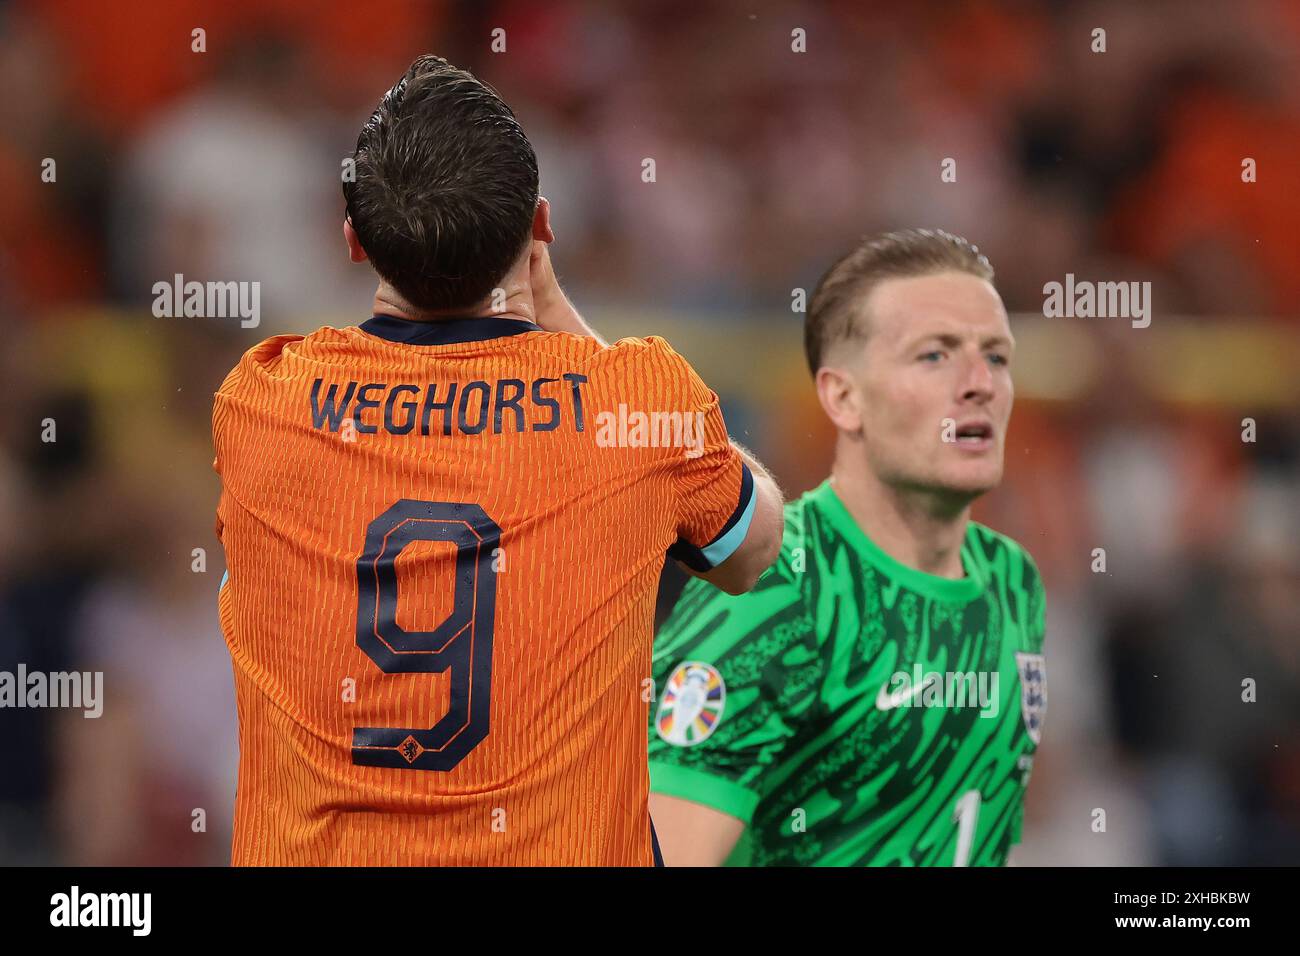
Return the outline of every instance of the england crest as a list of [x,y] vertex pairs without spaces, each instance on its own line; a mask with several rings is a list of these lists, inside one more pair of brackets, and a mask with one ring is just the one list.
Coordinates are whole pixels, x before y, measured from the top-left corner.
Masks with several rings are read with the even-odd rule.
[[1015,656],[1020,679],[1022,714],[1027,732],[1036,745],[1040,743],[1043,722],[1046,710],[1046,691],[1045,658],[1040,654],[1016,652]]
[[668,679],[655,720],[656,730],[663,741],[680,746],[691,746],[701,743],[711,735],[722,717],[725,701],[725,685],[717,669],[704,662],[687,662],[677,666]]

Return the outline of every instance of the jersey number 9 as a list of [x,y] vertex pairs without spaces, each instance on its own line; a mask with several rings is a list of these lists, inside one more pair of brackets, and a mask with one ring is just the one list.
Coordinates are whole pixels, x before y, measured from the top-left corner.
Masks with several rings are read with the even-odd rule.
[[[401,499],[369,524],[363,553],[357,563],[359,594],[356,643],[385,673],[440,673],[451,670],[448,712],[430,728],[353,728],[352,755],[354,765],[449,772],[489,735],[491,676],[495,615],[496,577],[491,560],[500,540],[500,527],[476,504]],[[454,603],[450,614],[432,631],[406,631],[397,624],[398,588],[395,560],[407,545],[417,541],[450,542],[455,545]]]

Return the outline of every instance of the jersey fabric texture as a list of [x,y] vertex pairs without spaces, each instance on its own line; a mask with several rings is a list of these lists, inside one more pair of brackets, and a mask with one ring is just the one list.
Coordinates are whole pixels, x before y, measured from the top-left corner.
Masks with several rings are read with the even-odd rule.
[[662,691],[650,732],[652,790],[710,806],[748,824],[729,865],[1000,865],[1020,835],[1023,799],[1045,712],[1044,593],[1033,559],[1015,542],[972,521],[961,549],[965,578],[945,580],[894,561],[865,535],[828,482],[786,506],[785,533],[779,560],[747,595],[731,596],[691,580],[655,642],[655,679]]
[[216,394],[213,417],[215,468],[223,480],[216,525],[228,562],[218,600],[221,627],[233,659],[240,730],[240,760],[232,859],[236,865],[653,865],[648,799],[645,683],[649,677],[656,587],[667,549],[705,569],[726,559],[744,537],[753,508],[753,478],[728,440],[717,397],[662,338],[624,339],[612,345],[502,317],[418,323],[379,315],[358,326],[271,337],[247,351]]

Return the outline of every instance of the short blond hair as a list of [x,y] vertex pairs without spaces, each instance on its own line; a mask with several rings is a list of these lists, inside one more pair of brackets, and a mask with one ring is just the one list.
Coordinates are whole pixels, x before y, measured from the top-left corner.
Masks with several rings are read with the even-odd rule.
[[816,375],[829,349],[838,342],[864,336],[867,330],[856,320],[860,311],[853,306],[863,300],[884,279],[914,277],[949,271],[965,272],[992,283],[994,271],[988,259],[969,240],[938,229],[909,229],[866,237],[853,249],[834,263],[821,279],[814,291],[805,320],[805,352],[811,372]]

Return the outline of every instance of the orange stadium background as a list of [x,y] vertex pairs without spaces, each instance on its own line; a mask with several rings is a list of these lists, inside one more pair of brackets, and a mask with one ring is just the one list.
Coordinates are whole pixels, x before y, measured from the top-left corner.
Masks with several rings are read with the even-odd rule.
[[[224,558],[212,528],[220,481],[212,469],[211,395],[244,351],[267,336],[365,320],[374,280],[345,256],[339,170],[373,104],[418,53],[437,52],[498,88],[535,143],[557,236],[552,258],[571,299],[606,336],[662,334],[721,396],[731,432],[769,464],[790,497],[818,484],[829,464],[832,439],[803,365],[798,297],[859,234],[908,226],[938,226],[971,238],[993,261],[1019,344],[1006,483],[978,506],[975,517],[1027,545],[1047,581],[1051,703],[1015,864],[1274,864],[1300,861],[1300,189],[1300,7],[1284,2],[769,3],[436,2],[12,0],[0,7],[0,364],[7,413],[0,417],[0,669],[103,670],[104,714],[0,710],[0,863],[219,865],[229,861],[237,749],[232,671],[216,614]],[[1043,285],[1067,276],[1152,282],[1153,322],[1043,316]],[[174,277],[261,283],[261,320],[154,317],[152,286]],[[661,583],[661,612],[682,582],[671,567]],[[1259,681],[1258,700],[1241,702],[1242,679]],[[1107,832],[1092,831],[1093,809],[1107,809]],[[793,28],[805,30],[807,53],[790,49]],[[643,158],[656,159],[656,181],[642,182]]]

